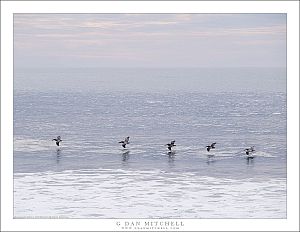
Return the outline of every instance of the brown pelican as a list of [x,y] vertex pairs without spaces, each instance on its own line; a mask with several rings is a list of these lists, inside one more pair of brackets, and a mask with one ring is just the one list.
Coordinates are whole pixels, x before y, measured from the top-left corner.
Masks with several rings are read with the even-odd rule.
[[253,153],[255,151],[254,146],[251,147],[244,150],[246,152],[246,156],[247,154],[249,157],[250,153]]
[[129,144],[129,139],[130,137],[129,136],[125,138],[124,141],[120,141],[119,143],[121,143],[124,149],[125,147],[126,149],[126,145]]
[[171,152],[172,147],[177,146],[175,144],[175,140],[172,140],[171,142],[165,145],[166,146],[168,146],[168,150],[170,150]]
[[206,146],[208,152],[211,150],[209,149],[214,149],[215,147],[216,142],[215,142],[210,145]]
[[52,139],[52,141],[56,141],[56,145],[59,146],[59,144],[62,140],[61,141],[61,136],[57,136],[57,138]]

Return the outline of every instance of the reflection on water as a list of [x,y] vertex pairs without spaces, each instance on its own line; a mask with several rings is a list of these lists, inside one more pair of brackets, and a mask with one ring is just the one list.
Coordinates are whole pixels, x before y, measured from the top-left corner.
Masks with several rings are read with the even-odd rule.
[[130,151],[128,149],[126,152],[125,150],[122,154],[122,161],[125,161],[123,162],[128,161],[129,157],[129,155]]
[[207,158],[207,162],[205,162],[209,165],[215,163],[216,161],[214,158],[214,156],[209,157]]
[[170,151],[168,152],[167,153],[169,166],[172,167],[174,167],[175,163],[174,164],[175,158],[175,151]]
[[254,165],[254,158],[256,158],[252,156],[248,156],[247,158],[246,156],[247,164],[248,165]]
[[61,156],[61,150],[62,149],[58,148],[56,150],[56,163],[58,164],[60,162]]

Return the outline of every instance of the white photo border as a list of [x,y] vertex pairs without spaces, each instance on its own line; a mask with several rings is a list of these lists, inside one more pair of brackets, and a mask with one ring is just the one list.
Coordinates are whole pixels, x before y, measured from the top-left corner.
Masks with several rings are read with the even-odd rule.
[[[241,231],[245,230],[252,231],[295,231],[299,229],[299,1],[293,1],[138,1],[36,1],[1,1],[1,8],[1,230],[7,231],[126,231],[119,226],[128,222],[163,221],[176,221],[183,224],[177,231]],[[13,219],[13,91],[13,13],[287,13],[287,156],[287,219],[178,219],[174,220],[166,219],[128,219],[23,219]]]

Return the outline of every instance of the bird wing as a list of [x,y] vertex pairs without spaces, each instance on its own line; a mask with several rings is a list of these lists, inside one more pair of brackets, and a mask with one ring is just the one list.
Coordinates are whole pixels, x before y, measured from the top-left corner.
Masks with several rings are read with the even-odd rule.
[[124,141],[126,142],[124,143],[129,143],[129,137],[126,137]]

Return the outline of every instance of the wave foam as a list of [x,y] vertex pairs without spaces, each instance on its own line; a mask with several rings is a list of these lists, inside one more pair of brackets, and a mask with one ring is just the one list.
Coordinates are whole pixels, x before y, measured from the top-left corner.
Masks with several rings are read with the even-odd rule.
[[286,179],[271,179],[262,181],[251,179],[238,180],[203,176],[198,176],[194,173],[184,173],[176,174],[159,170],[145,171],[131,171],[119,169],[106,169],[90,170],[71,170],[58,173],[54,172],[46,172],[29,174],[19,173],[14,175],[14,207],[15,217],[30,216],[45,216],[54,215],[72,218],[154,218],[162,217],[175,218],[281,218],[286,217]]

